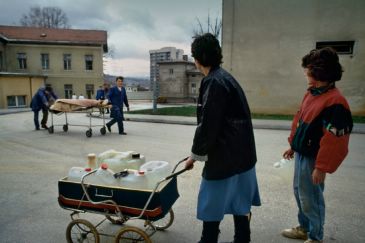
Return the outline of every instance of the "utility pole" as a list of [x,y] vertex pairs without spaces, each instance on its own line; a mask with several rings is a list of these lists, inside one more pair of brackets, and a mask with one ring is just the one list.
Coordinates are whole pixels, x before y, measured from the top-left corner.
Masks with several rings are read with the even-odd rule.
[[157,80],[155,76],[153,79],[153,113],[156,113],[157,111],[157,101],[159,94],[158,86],[157,84]]

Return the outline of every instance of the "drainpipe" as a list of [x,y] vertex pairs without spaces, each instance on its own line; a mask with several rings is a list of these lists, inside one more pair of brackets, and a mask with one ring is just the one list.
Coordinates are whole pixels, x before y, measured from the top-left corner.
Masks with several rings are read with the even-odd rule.
[[30,92],[30,96],[28,97],[30,97],[29,102],[29,104],[26,105],[30,106],[30,99],[31,100],[33,95],[32,82],[32,77],[29,77],[29,82],[30,90],[29,88]]

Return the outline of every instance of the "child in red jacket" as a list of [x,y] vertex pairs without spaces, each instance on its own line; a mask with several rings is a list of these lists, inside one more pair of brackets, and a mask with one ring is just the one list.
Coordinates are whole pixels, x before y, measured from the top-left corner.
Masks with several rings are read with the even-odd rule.
[[282,233],[284,237],[307,240],[304,243],[317,242],[323,242],[323,229],[325,218],[325,206],[323,194],[326,174],[335,172],[348,153],[349,137],[353,127],[353,123],[349,106],[345,98],[335,86],[335,82],[341,79],[343,70],[336,52],[331,48],[326,47],[319,50],[313,50],[302,58],[302,66],[307,77],[308,83],[308,90],[304,96],[300,109],[295,116],[293,120],[291,132],[289,139],[290,149],[284,152],[284,158],[288,159],[293,158],[295,153],[294,189],[294,193],[299,210],[298,215],[299,226],[291,229],[285,229]]

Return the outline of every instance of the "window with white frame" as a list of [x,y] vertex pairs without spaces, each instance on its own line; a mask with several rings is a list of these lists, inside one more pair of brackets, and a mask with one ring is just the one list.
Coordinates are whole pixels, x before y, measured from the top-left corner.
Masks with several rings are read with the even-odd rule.
[[19,69],[27,69],[27,58],[26,53],[17,53],[17,57],[19,66]]
[[67,99],[71,99],[73,94],[73,88],[72,84],[65,84],[64,86],[65,98]]
[[49,54],[47,53],[42,53],[41,56],[41,61],[42,69],[44,70],[48,70],[49,68]]
[[63,60],[64,66],[64,70],[71,70],[71,54],[63,54]]
[[85,55],[85,69],[88,70],[93,70],[93,55]]
[[0,72],[3,68],[3,53],[4,52],[0,51]]
[[191,83],[191,92],[192,94],[196,94],[196,83]]
[[94,94],[94,85],[92,84],[86,84],[85,87],[86,91],[86,95],[88,99],[92,99],[92,97]]
[[26,107],[26,96],[24,95],[21,95],[17,96],[7,96],[7,104],[8,108],[13,108]]

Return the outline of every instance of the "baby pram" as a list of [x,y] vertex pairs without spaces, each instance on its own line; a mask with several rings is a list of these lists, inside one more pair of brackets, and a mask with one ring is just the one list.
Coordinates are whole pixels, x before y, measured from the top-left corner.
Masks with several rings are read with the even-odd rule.
[[[177,176],[187,170],[185,169],[175,172],[176,168],[186,159],[184,159],[177,163],[173,170],[171,175],[161,179],[156,185],[153,190],[139,190],[120,187],[110,187],[84,183],[85,178],[96,172],[96,170],[89,172],[83,176],[80,183],[76,182],[68,181],[66,177],[60,180],[58,184],[59,188],[59,195],[58,200],[61,207],[72,211],[71,216],[72,221],[69,224],[66,230],[66,234],[67,242],[100,242],[100,235],[112,237],[115,237],[115,242],[146,242],[151,243],[150,237],[158,230],[165,230],[173,224],[174,216],[172,206],[179,196],[177,186]],[[115,224],[120,224],[124,226],[115,235],[98,232],[97,227],[101,225],[106,219]],[[95,225],[88,221],[83,219],[75,219],[75,215],[86,212],[96,214],[100,214],[106,217]],[[144,230],[134,226],[128,226],[124,223],[133,219],[140,219],[144,220]]]
[[[100,127],[100,133],[105,136],[106,131],[104,111],[108,106],[108,105],[99,100],[87,99],[57,99],[54,104],[50,107],[51,119],[51,126],[47,129],[50,134],[54,133],[54,126],[62,126],[64,133],[68,131],[69,126],[78,126],[87,127],[86,136],[91,138],[92,134],[92,127]],[[69,113],[84,113],[88,115],[89,119],[89,125],[75,124],[69,124],[67,115]],[[102,119],[102,124],[98,125],[92,124],[93,112],[97,110],[100,111],[100,115]],[[61,115],[63,112],[65,115],[65,124],[54,124],[53,114]]]

